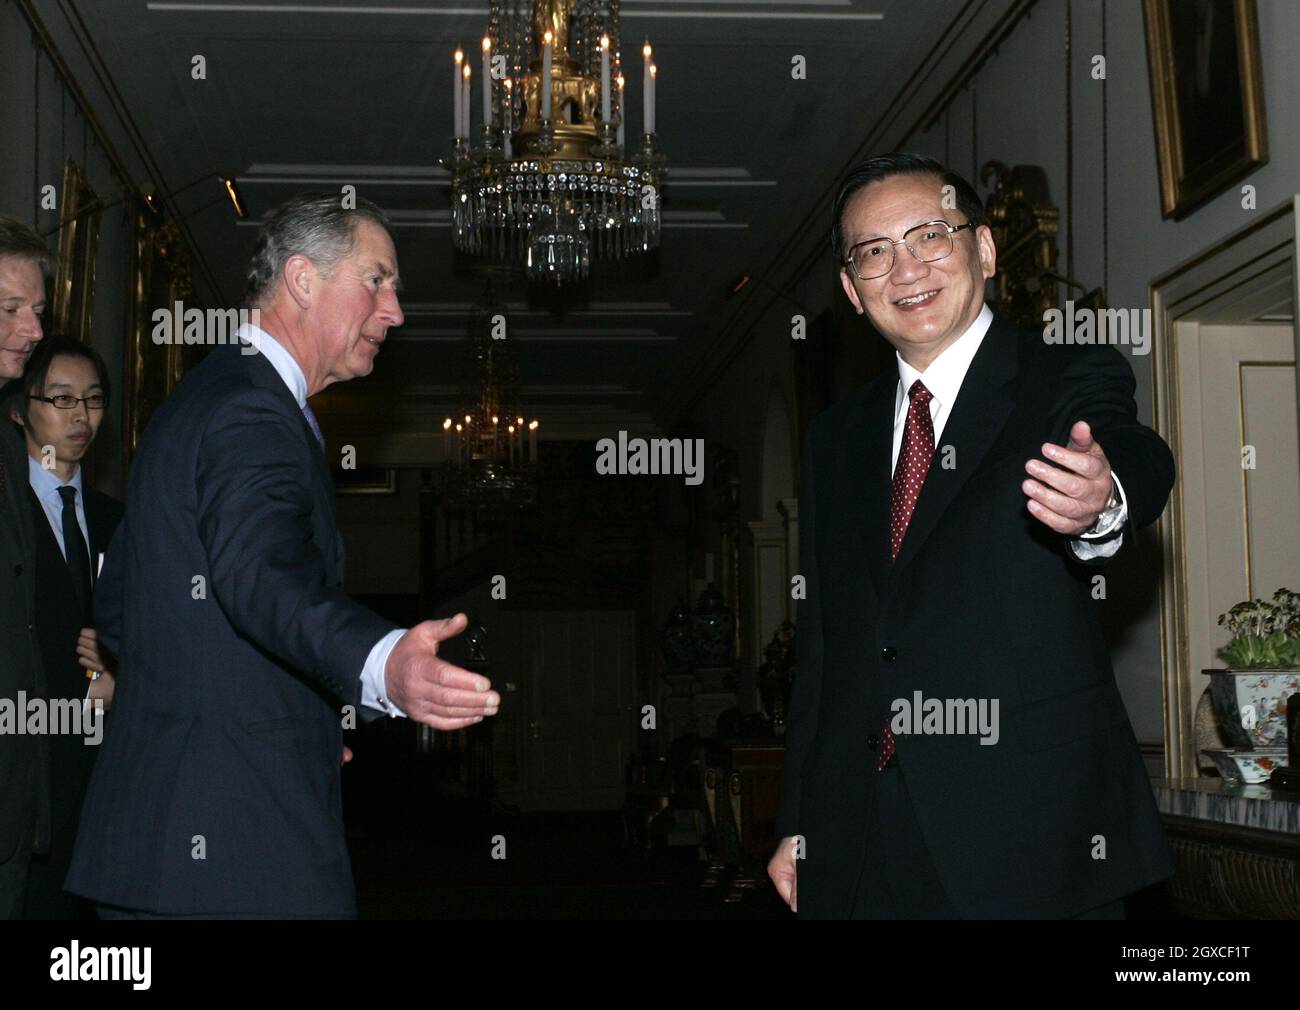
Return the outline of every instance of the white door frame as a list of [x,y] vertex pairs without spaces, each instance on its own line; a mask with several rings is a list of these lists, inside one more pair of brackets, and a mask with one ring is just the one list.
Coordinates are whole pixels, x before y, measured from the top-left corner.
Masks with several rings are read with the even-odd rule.
[[[1274,291],[1289,278],[1297,356],[1300,363],[1300,331],[1295,318],[1300,307],[1300,275],[1297,271],[1298,223],[1300,219],[1300,195],[1272,210],[1261,214],[1257,220],[1154,280],[1149,286],[1154,358],[1152,370],[1154,417],[1157,431],[1168,441],[1176,460],[1181,460],[1178,367],[1174,328],[1182,320],[1216,321],[1227,305],[1265,290]],[[1163,549],[1163,568],[1161,590],[1161,647],[1165,772],[1170,779],[1197,776],[1193,716],[1200,692],[1193,671],[1188,670],[1188,614],[1184,506],[1181,482],[1175,482],[1168,508],[1158,527]],[[1300,394],[1300,372],[1296,385]]]

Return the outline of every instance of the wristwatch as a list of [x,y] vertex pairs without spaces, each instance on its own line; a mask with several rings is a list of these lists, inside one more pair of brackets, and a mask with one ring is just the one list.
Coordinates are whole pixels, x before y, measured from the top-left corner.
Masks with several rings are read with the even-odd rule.
[[1125,506],[1117,497],[1115,484],[1112,479],[1112,490],[1106,506],[1098,515],[1092,526],[1079,536],[1089,538],[1095,538],[1107,536],[1115,531],[1119,526],[1125,511]]

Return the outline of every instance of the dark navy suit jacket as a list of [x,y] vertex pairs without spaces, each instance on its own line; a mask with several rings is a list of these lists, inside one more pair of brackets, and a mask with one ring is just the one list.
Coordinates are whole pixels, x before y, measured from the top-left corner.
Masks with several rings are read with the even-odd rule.
[[804,450],[800,504],[801,569],[807,589],[798,614],[798,658],[776,836],[804,835],[806,856],[796,864],[800,917],[846,917],[852,912],[868,832],[891,830],[870,818],[881,732],[898,699],[969,699],[999,702],[1000,737],[995,745],[982,745],[977,734],[900,735],[895,753],[930,855],[950,900],[965,918],[1067,917],[1104,904],[1171,875],[1172,865],[1149,783],[1103,641],[1093,578],[1105,569],[1077,562],[1064,541],[1026,511],[1024,462],[1041,456],[1041,443],[1065,444],[1073,421],[1086,420],[1122,482],[1129,507],[1127,542],[1163,511],[1174,477],[1173,458],[1162,438],[1137,420],[1132,369],[1112,346],[1045,346],[1041,332],[1019,332],[997,315],[971,363],[932,460],[897,559],[889,560],[891,463],[897,372],[893,370],[813,420]]
[[100,635],[121,660],[113,710],[84,807],[67,889],[103,904],[170,914],[354,916],[355,894],[341,816],[341,706],[360,704],[360,674],[371,647],[395,626],[345,596],[343,546],[336,529],[333,485],[321,450],[287,386],[267,360],[234,346],[219,348],[181,382],[149,425],[131,470],[125,520],[112,542],[96,592],[95,609]]

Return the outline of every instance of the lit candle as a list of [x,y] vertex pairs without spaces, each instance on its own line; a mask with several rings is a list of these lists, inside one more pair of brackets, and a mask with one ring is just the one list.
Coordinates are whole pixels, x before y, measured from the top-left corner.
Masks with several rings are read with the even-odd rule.
[[451,418],[446,418],[443,425],[444,437],[443,442],[444,456],[444,460],[450,460],[451,456],[451,436],[450,431],[452,424]]
[[463,51],[458,47],[454,55],[455,63],[453,85],[454,136],[459,137],[464,136],[462,117],[463,110],[461,93],[462,89],[462,64],[464,56]]
[[610,41],[609,36],[603,34],[600,39],[601,61],[601,95],[602,109],[601,116],[603,124],[611,121],[611,92],[610,55],[609,51]]
[[537,461],[537,433],[539,422],[534,419],[529,425],[529,448],[530,462],[535,465]]
[[492,419],[493,425],[493,454],[495,458],[498,451],[499,443],[499,437],[498,416],[494,415]]
[[651,99],[652,91],[651,60],[652,48],[648,42],[643,47],[643,133],[652,133],[652,114]]
[[458,465],[461,460],[462,436],[462,426],[458,423],[455,427],[456,434],[454,442],[454,452]]
[[551,119],[552,82],[553,34],[548,29],[544,36],[543,61],[539,115],[544,119]]
[[485,36],[482,41],[482,92],[483,114],[485,125],[490,125],[492,120],[491,78],[490,71],[492,42],[490,37]]
[[514,438],[515,428],[513,424],[508,427],[508,440],[510,451],[510,465],[515,465],[515,440]]
[[625,142],[625,131],[624,126],[626,117],[624,95],[625,78],[621,74],[616,78],[619,94],[619,114],[617,128],[617,144],[622,147]]
[[462,67],[463,84],[462,89],[462,111],[464,136],[469,137],[472,125],[470,96],[471,92],[471,82],[472,70],[467,60]]
[[653,134],[655,131],[655,114],[656,110],[655,89],[655,83],[657,75],[657,66],[651,63],[650,70],[650,86],[648,106],[649,110],[648,126],[646,132]]
[[513,113],[512,106],[512,82],[511,78],[505,78],[503,82],[504,86],[502,115],[503,121],[502,139],[504,156],[508,159],[512,157],[512,117]]

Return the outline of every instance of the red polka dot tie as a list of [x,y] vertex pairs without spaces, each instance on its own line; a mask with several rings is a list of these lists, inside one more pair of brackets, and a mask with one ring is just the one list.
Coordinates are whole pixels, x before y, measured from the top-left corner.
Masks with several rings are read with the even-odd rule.
[[934,432],[929,406],[933,396],[918,378],[912,385],[908,393],[910,400],[899,456],[892,479],[891,504],[891,558],[897,557],[907,529],[935,449]]
[[[933,456],[935,445],[933,422],[929,407],[933,396],[918,378],[908,391],[910,401],[899,455],[893,476],[891,492],[891,558],[897,557]],[[887,719],[883,728],[877,770],[882,772],[894,757],[897,742]]]

